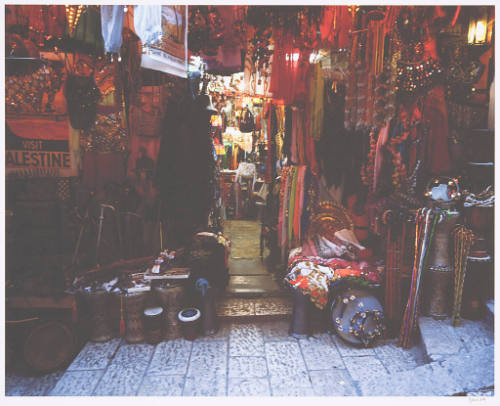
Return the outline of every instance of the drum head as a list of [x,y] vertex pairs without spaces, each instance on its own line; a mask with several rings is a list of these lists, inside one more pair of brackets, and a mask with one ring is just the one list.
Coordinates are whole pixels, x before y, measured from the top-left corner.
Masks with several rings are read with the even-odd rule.
[[38,325],[32,329],[27,338],[24,345],[24,358],[27,364],[35,371],[44,373],[56,370],[69,362],[73,355],[75,348],[75,338],[71,330],[65,324],[54,321],[49,321]]

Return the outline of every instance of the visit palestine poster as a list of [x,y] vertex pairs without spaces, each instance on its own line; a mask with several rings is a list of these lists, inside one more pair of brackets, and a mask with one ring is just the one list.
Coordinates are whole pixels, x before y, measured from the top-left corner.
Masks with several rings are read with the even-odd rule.
[[45,117],[34,118],[6,118],[6,154],[5,159],[7,176],[28,177],[64,177],[77,176],[78,172],[76,161],[72,148],[70,124],[66,118],[57,121],[57,116]]

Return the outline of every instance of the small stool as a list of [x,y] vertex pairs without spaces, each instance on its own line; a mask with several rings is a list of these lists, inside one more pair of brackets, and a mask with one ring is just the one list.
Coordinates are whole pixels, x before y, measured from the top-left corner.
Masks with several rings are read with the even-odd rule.
[[291,323],[289,331],[289,334],[293,337],[298,339],[303,338],[307,338],[310,334],[309,317],[308,310],[310,305],[310,301],[307,295],[302,294],[300,290],[294,288],[293,297],[293,310]]

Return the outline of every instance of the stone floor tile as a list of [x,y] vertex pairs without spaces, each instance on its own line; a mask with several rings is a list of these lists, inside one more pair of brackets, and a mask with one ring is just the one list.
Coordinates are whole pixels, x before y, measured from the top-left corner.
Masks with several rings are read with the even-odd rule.
[[447,373],[446,369],[439,366],[437,362],[418,367],[413,370],[394,374],[378,376],[375,375],[358,383],[362,396],[405,396],[409,397],[418,396],[449,396],[461,392],[461,386]]
[[493,329],[484,322],[482,321],[474,321],[463,319],[462,318],[460,327],[454,327],[454,332],[463,344],[466,350],[470,352],[493,344],[494,342],[494,336]]
[[95,394],[101,396],[135,396],[148,367],[153,353],[154,347],[147,344],[134,344],[132,345],[122,345],[117,352],[95,390]]
[[269,382],[268,378],[229,378],[228,385],[228,396],[270,396],[270,389]]
[[204,375],[188,376],[186,379],[183,396],[226,396],[226,375],[218,375],[206,374]]
[[306,365],[309,370],[324,370],[336,368],[344,369],[345,367],[341,357],[334,343],[333,343],[329,334],[323,333],[304,339],[299,340],[299,342]]
[[254,324],[235,324],[231,329],[229,339],[229,356],[264,356],[264,343],[263,334],[261,328]]
[[331,337],[333,341],[336,345],[338,350],[342,357],[350,357],[361,356],[374,355],[375,353],[373,348],[365,348],[361,346],[356,346],[348,343],[343,340],[336,334],[332,334]]
[[34,377],[32,384],[28,386],[26,392],[22,395],[27,396],[43,396],[48,394],[55,386],[64,374],[64,371],[58,371],[53,373],[44,375],[38,377]]
[[145,377],[140,387],[137,396],[181,396],[182,394],[185,382],[185,377],[178,375],[161,375],[153,374]]
[[382,340],[378,342],[376,347],[374,347],[376,355],[390,373],[396,373],[412,369],[423,364],[423,354],[418,354],[418,349],[414,347],[410,349],[405,349],[397,346],[397,339],[392,339],[388,340]]
[[226,376],[227,373],[228,343],[224,341],[202,342],[198,342],[194,341],[188,369],[188,376]]
[[5,396],[23,396],[28,391],[30,387],[36,379],[36,377],[24,376],[11,373],[10,374],[6,374],[5,379]]
[[69,371],[103,369],[108,365],[109,361],[113,356],[121,342],[121,338],[116,338],[104,343],[98,343],[88,342],[80,352],[68,368]]
[[346,370],[338,370],[310,371],[309,373],[312,383],[315,396],[357,396],[358,394],[357,390],[351,378]]
[[267,268],[263,261],[259,258],[245,259],[239,259],[229,258],[229,275],[264,275],[268,274]]
[[266,321],[258,324],[262,329],[264,337],[264,341],[280,341],[287,340],[296,341],[296,339],[289,335],[290,320],[275,320],[271,321]]
[[453,356],[439,362],[440,366],[445,370],[448,375],[461,385],[461,392],[466,392],[476,390],[482,388],[494,386],[494,344],[468,353],[464,353]]
[[255,299],[255,312],[257,316],[262,315],[292,315],[292,303],[291,299],[287,298],[263,298],[261,299]]
[[375,376],[381,377],[389,374],[388,373],[383,364],[376,357],[372,356],[366,356],[362,357],[344,357],[344,362],[346,366],[349,373],[354,381],[362,381]]
[[418,324],[420,330],[422,341],[427,354],[430,359],[434,361],[443,358],[447,356],[456,354],[460,352],[464,349],[463,343],[457,335],[449,322],[434,319],[430,317],[419,317]]
[[266,359],[263,357],[229,357],[229,363],[228,376],[231,378],[260,378],[264,377],[268,375]]
[[205,342],[227,340],[229,339],[230,329],[231,331],[231,325],[230,321],[229,321],[221,320],[223,321],[219,321],[219,325],[218,326],[217,331],[215,334],[207,336],[201,336],[196,339],[197,342]]
[[270,375],[270,381],[272,396],[314,396],[314,392],[308,372],[303,371],[301,372],[297,372],[293,374],[288,374]]
[[222,300],[217,303],[216,310],[216,315],[223,317],[254,316],[255,314],[255,304],[253,300],[232,298],[228,298]]
[[254,294],[261,293],[281,292],[283,289],[280,283],[274,280],[271,274],[264,275],[256,275],[234,276],[230,276],[228,285],[226,291],[231,294],[241,294],[250,293]]
[[176,339],[159,343],[156,347],[150,364],[147,371],[147,375],[184,375],[186,374],[192,346],[192,342],[182,339]]
[[94,390],[104,373],[104,370],[90,370],[88,371],[78,371],[66,372],[51,391],[47,394],[51,396],[90,396],[93,394]]
[[290,341],[283,341],[281,342],[269,342],[265,343],[266,358],[270,375],[283,376],[288,375],[288,376],[307,371],[298,343]]

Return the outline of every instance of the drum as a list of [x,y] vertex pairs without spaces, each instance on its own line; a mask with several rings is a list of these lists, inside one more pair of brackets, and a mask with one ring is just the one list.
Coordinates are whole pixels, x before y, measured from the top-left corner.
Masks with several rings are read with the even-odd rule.
[[76,339],[72,331],[66,324],[55,321],[45,321],[35,326],[28,334],[24,344],[24,359],[28,366],[34,371],[41,373],[48,373],[56,370],[66,365],[72,358],[74,354],[76,346]]
[[151,307],[144,310],[144,324],[146,341],[150,344],[157,344],[162,340],[163,336],[163,311],[162,307]]
[[350,288],[339,294],[332,302],[331,309],[331,314],[334,330],[343,340],[352,344],[368,346],[384,333],[385,329],[382,306],[378,299],[369,292],[363,290]]
[[146,300],[148,292],[137,292],[133,293],[128,293],[123,297],[124,307],[125,334],[125,338],[128,343],[136,343],[143,342],[145,338],[144,334],[143,315]]
[[105,342],[110,340],[116,336],[116,331],[112,326],[110,309],[112,308],[111,304],[112,300],[111,295],[105,290],[99,290],[90,292],[84,291],[79,294],[82,306],[81,313],[88,319],[89,325],[89,340],[95,342]]
[[188,308],[180,311],[178,314],[179,321],[181,322],[182,331],[183,335],[186,340],[193,341],[197,338],[199,334],[200,324],[200,319],[201,313],[199,309],[193,308]]
[[157,300],[163,308],[163,330],[166,339],[175,339],[181,337],[182,335],[180,327],[180,322],[178,319],[178,313],[183,307],[185,299],[185,289],[182,283],[176,282],[178,283],[169,283],[154,287],[154,292]]

